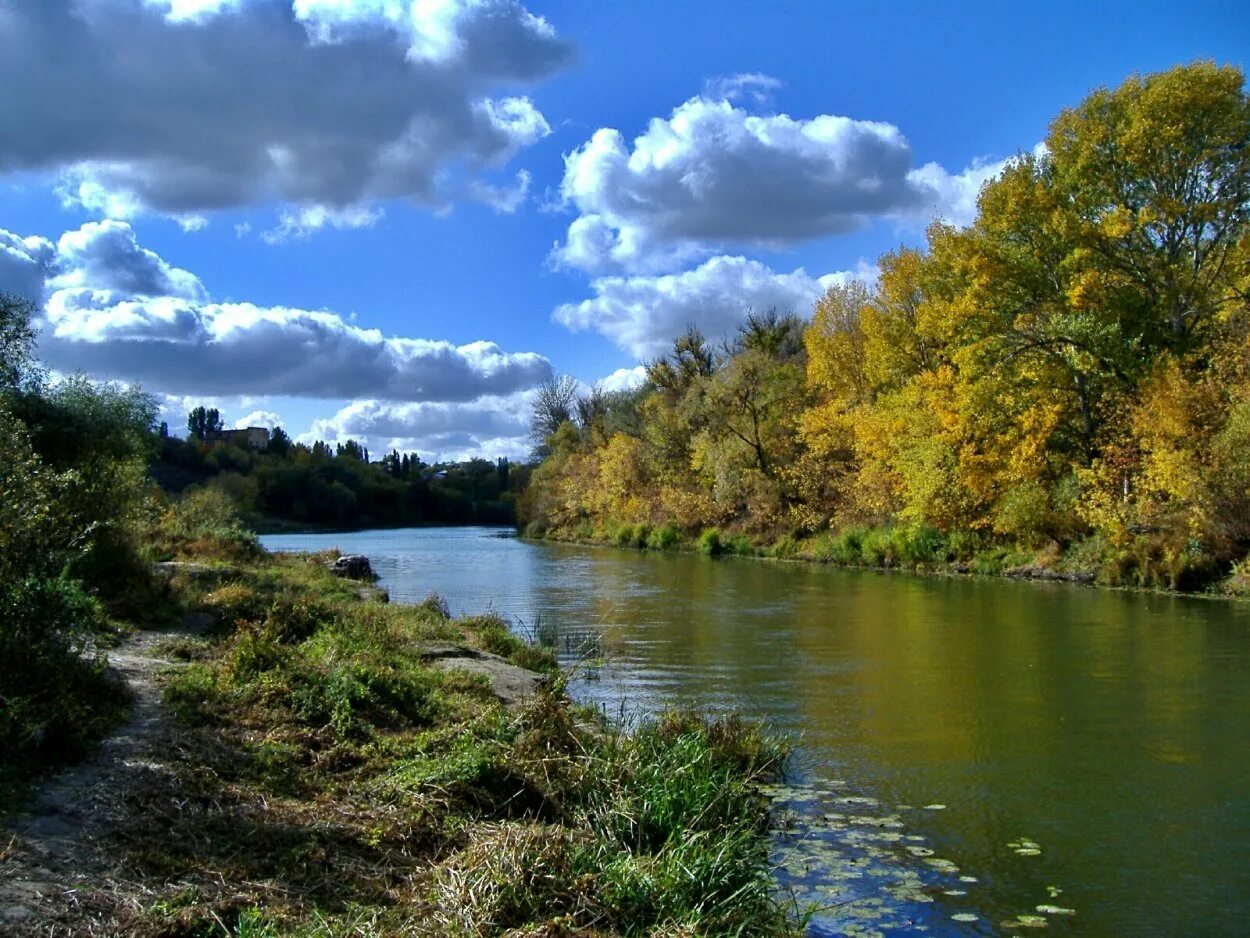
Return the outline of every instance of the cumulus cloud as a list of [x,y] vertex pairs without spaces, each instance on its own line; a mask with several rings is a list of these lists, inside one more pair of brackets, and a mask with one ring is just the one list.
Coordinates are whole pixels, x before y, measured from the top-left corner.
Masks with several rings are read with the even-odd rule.
[[47,239],[36,237],[22,237],[0,229],[0,291],[15,294],[36,303],[42,298],[44,283],[50,271],[51,262],[55,254],[55,246]]
[[778,273],[762,263],[739,256],[717,256],[689,271],[658,276],[609,276],[591,281],[595,296],[577,303],[562,304],[553,312],[554,319],[574,331],[593,329],[642,360],[662,354],[689,325],[714,338],[728,335],[744,320],[748,311],[776,310],[808,315],[816,300],[829,286],[853,276],[867,276],[870,271],[840,272],[816,278],[800,268],[790,273]]
[[646,366],[639,365],[631,368],[619,368],[598,382],[599,386],[604,390],[610,392],[630,391],[642,385],[646,380]]
[[60,175],[62,197],[118,218],[149,210],[192,221],[216,210],[270,202],[323,212],[303,217],[303,225],[367,218],[359,207],[398,197],[441,208],[481,177],[551,130],[527,96],[497,96],[496,88],[540,80],[568,62],[571,48],[546,23],[513,0],[447,0],[409,4],[383,0],[12,0],[0,8],[0,80],[7,88],[38,89],[38,93],[0,95],[0,124],[22,131],[0,137],[0,172],[51,172]]
[[175,297],[192,301],[205,301],[208,293],[199,279],[190,272],[168,264],[154,252],[139,246],[133,229],[125,222],[107,220],[99,223],[87,223],[77,230],[64,233],[59,240],[56,251],[57,274],[50,279],[48,286],[54,292],[87,292],[96,297]]
[[911,149],[901,130],[892,124],[825,114],[806,119],[753,113],[733,100],[767,95],[776,85],[765,76],[749,75],[714,82],[708,94],[688,99],[665,118],[654,118],[630,146],[619,130],[603,127],[566,157],[561,199],[579,213],[551,257],[556,264],[593,273],[665,271],[728,246],[786,246],[816,237],[852,231],[879,217],[922,222],[937,214],[963,222],[980,183],[1003,164],[980,163],[955,175],[932,163],[914,169]]
[[194,303],[174,297],[141,298],[96,304],[81,296],[65,297],[58,290],[49,300],[40,346],[41,355],[54,367],[85,370],[101,377],[135,380],[151,388],[226,395],[267,394],[320,398],[382,397],[399,401],[466,400],[532,386],[552,373],[548,360],[534,353],[506,353],[492,342],[482,341],[457,346],[445,341],[385,336],[379,331],[352,326],[335,313],[280,307],[260,307],[246,303]]
[[397,403],[373,400],[356,401],[342,408],[331,417],[315,421],[309,432],[298,437],[305,442],[321,439],[332,443],[353,439],[363,443],[376,453],[393,449],[403,452],[418,452],[426,459],[458,460],[476,456],[524,458],[531,447],[528,434],[533,395],[528,391],[502,396],[489,396],[466,402],[437,402]]
[[271,430],[284,424],[279,415],[271,411],[261,410],[254,410],[235,421],[235,429],[242,429],[253,427],[264,427]]
[[508,353],[487,340],[458,345],[443,340],[391,336],[355,325],[331,311],[213,302],[200,279],[138,244],[132,228],[124,222],[89,223],[60,237],[57,244],[0,231],[0,288],[45,300],[39,343],[41,357],[50,367],[66,372],[81,369],[102,378],[136,381],[153,390],[183,395],[281,395],[318,398],[383,398],[395,401],[469,401],[484,395],[502,395],[532,387],[552,374],[549,361],[534,353]]

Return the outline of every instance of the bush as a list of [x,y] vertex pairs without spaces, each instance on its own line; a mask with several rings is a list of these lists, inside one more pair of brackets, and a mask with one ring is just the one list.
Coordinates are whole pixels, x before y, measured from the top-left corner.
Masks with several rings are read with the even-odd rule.
[[669,549],[675,546],[680,540],[680,532],[673,524],[665,523],[654,528],[650,532],[647,539],[647,546],[652,549],[661,550]]
[[151,537],[152,549],[156,559],[164,560],[189,557],[235,561],[245,561],[259,556],[261,551],[255,535],[244,527],[230,498],[214,487],[189,491],[165,511]]
[[782,536],[774,543],[770,549],[771,556],[781,559],[791,559],[797,556],[799,552],[799,543],[793,535],[788,534]]
[[611,540],[614,545],[620,547],[632,546],[635,540],[635,530],[633,525],[625,524],[621,524],[612,533]]
[[717,556],[723,552],[722,535],[718,528],[709,528],[702,531],[697,542],[697,548],[699,552],[709,556]]
[[0,812],[10,807],[16,783],[31,770],[81,757],[90,745],[123,715],[128,697],[123,685],[106,677],[104,660],[86,653],[85,640],[90,631],[104,628],[101,605],[83,591],[80,584],[63,577],[0,581],[0,700],[0,753]]
[[852,526],[837,533],[828,546],[828,558],[838,563],[846,565],[854,565],[864,562],[863,553],[863,542],[869,530],[863,527]]

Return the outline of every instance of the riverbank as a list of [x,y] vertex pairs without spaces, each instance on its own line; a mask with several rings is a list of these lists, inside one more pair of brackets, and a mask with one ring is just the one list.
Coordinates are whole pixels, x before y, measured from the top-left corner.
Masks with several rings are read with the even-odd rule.
[[972,534],[944,535],[934,529],[897,526],[859,527],[801,537],[786,535],[773,539],[753,538],[744,533],[707,527],[695,536],[672,525],[617,524],[573,530],[530,526],[518,534],[530,540],[653,551],[665,551],[807,563],[847,568],[948,576],[977,576],[1072,583],[1082,585],[1227,599],[1250,598],[1250,563],[1236,564],[1225,574],[1199,576],[1185,564],[1193,558],[1169,558],[1154,544],[1146,542],[1119,548],[1097,538],[1072,543],[1066,550],[1054,542],[1035,549],[999,544],[985,546]]
[[254,550],[211,550],[201,538],[196,549],[177,548],[160,572],[168,578],[168,599],[187,627],[147,649],[161,661],[159,719],[143,715],[151,731],[136,748],[104,746],[101,758],[90,804],[73,806],[53,864],[39,841],[40,811],[17,818],[0,867],[6,927],[20,935],[60,930],[133,935],[203,934],[499,934],[518,927],[533,933],[785,934],[792,926],[777,898],[768,860],[768,804],[757,785],[777,774],[785,753],[751,725],[672,715],[629,732],[570,702],[552,656],[517,639],[497,615],[454,620],[436,598],[414,606],[388,605],[360,583],[331,575],[322,557],[273,556]]

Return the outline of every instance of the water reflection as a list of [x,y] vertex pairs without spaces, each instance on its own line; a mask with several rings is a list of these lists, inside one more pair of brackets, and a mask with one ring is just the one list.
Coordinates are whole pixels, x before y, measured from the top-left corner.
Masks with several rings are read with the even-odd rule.
[[[601,642],[607,661],[581,670],[573,691],[612,710],[649,711],[674,702],[758,716],[802,738],[794,803],[804,820],[796,834],[803,873],[787,868],[782,877],[836,905],[822,920],[827,931],[927,927],[939,932],[997,932],[1022,914],[1042,914],[1051,932],[1243,934],[1241,911],[1250,893],[1250,809],[1242,793],[1248,762],[1245,715],[1250,711],[1250,610],[1242,605],[1033,584],[851,573],[803,566],[522,543],[471,529],[429,529],[328,536],[266,538],[268,544],[296,549],[327,546],[368,553],[396,600],[418,600],[435,590],[457,611],[495,610],[553,631],[568,660],[586,656],[587,629]],[[843,797],[877,798],[870,810],[837,810]],[[1075,910],[1075,916],[1036,912],[1038,905]],[[1009,846],[1027,840],[1039,846],[1035,856]],[[947,860],[959,874],[933,864]]]

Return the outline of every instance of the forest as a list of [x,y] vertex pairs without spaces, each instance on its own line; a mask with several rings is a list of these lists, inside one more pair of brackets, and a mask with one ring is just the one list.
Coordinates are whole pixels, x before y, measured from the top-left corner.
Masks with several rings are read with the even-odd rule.
[[391,452],[372,462],[368,449],[353,439],[332,446],[321,440],[309,445],[291,440],[280,426],[274,429],[264,450],[213,438],[223,429],[217,409],[200,406],[188,415],[186,439],[174,437],[163,424],[158,431],[151,471],[154,479],[169,493],[179,493],[190,487],[209,487],[227,494],[245,521],[255,530],[270,531],[304,527],[355,528],[429,523],[510,525],[516,522],[515,501],[528,476],[527,466],[514,466],[506,459],[425,464],[417,454]]
[[541,393],[534,424],[543,457],[520,506],[527,534],[655,547],[676,545],[883,566],[947,565],[982,572],[1017,570],[1097,578],[1106,583],[1188,589],[1217,584],[1240,592],[1250,576],[1250,151],[1250,107],[1241,70],[1198,61],[1097,91],[1053,119],[1043,146],[1020,154],[980,192],[976,221],[965,229],[934,222],[920,247],[903,247],[879,257],[876,281],[836,284],[808,311],[753,311],[735,336],[715,341],[691,329],[647,369],[647,381],[634,392],[578,394],[572,382],[553,382]]

